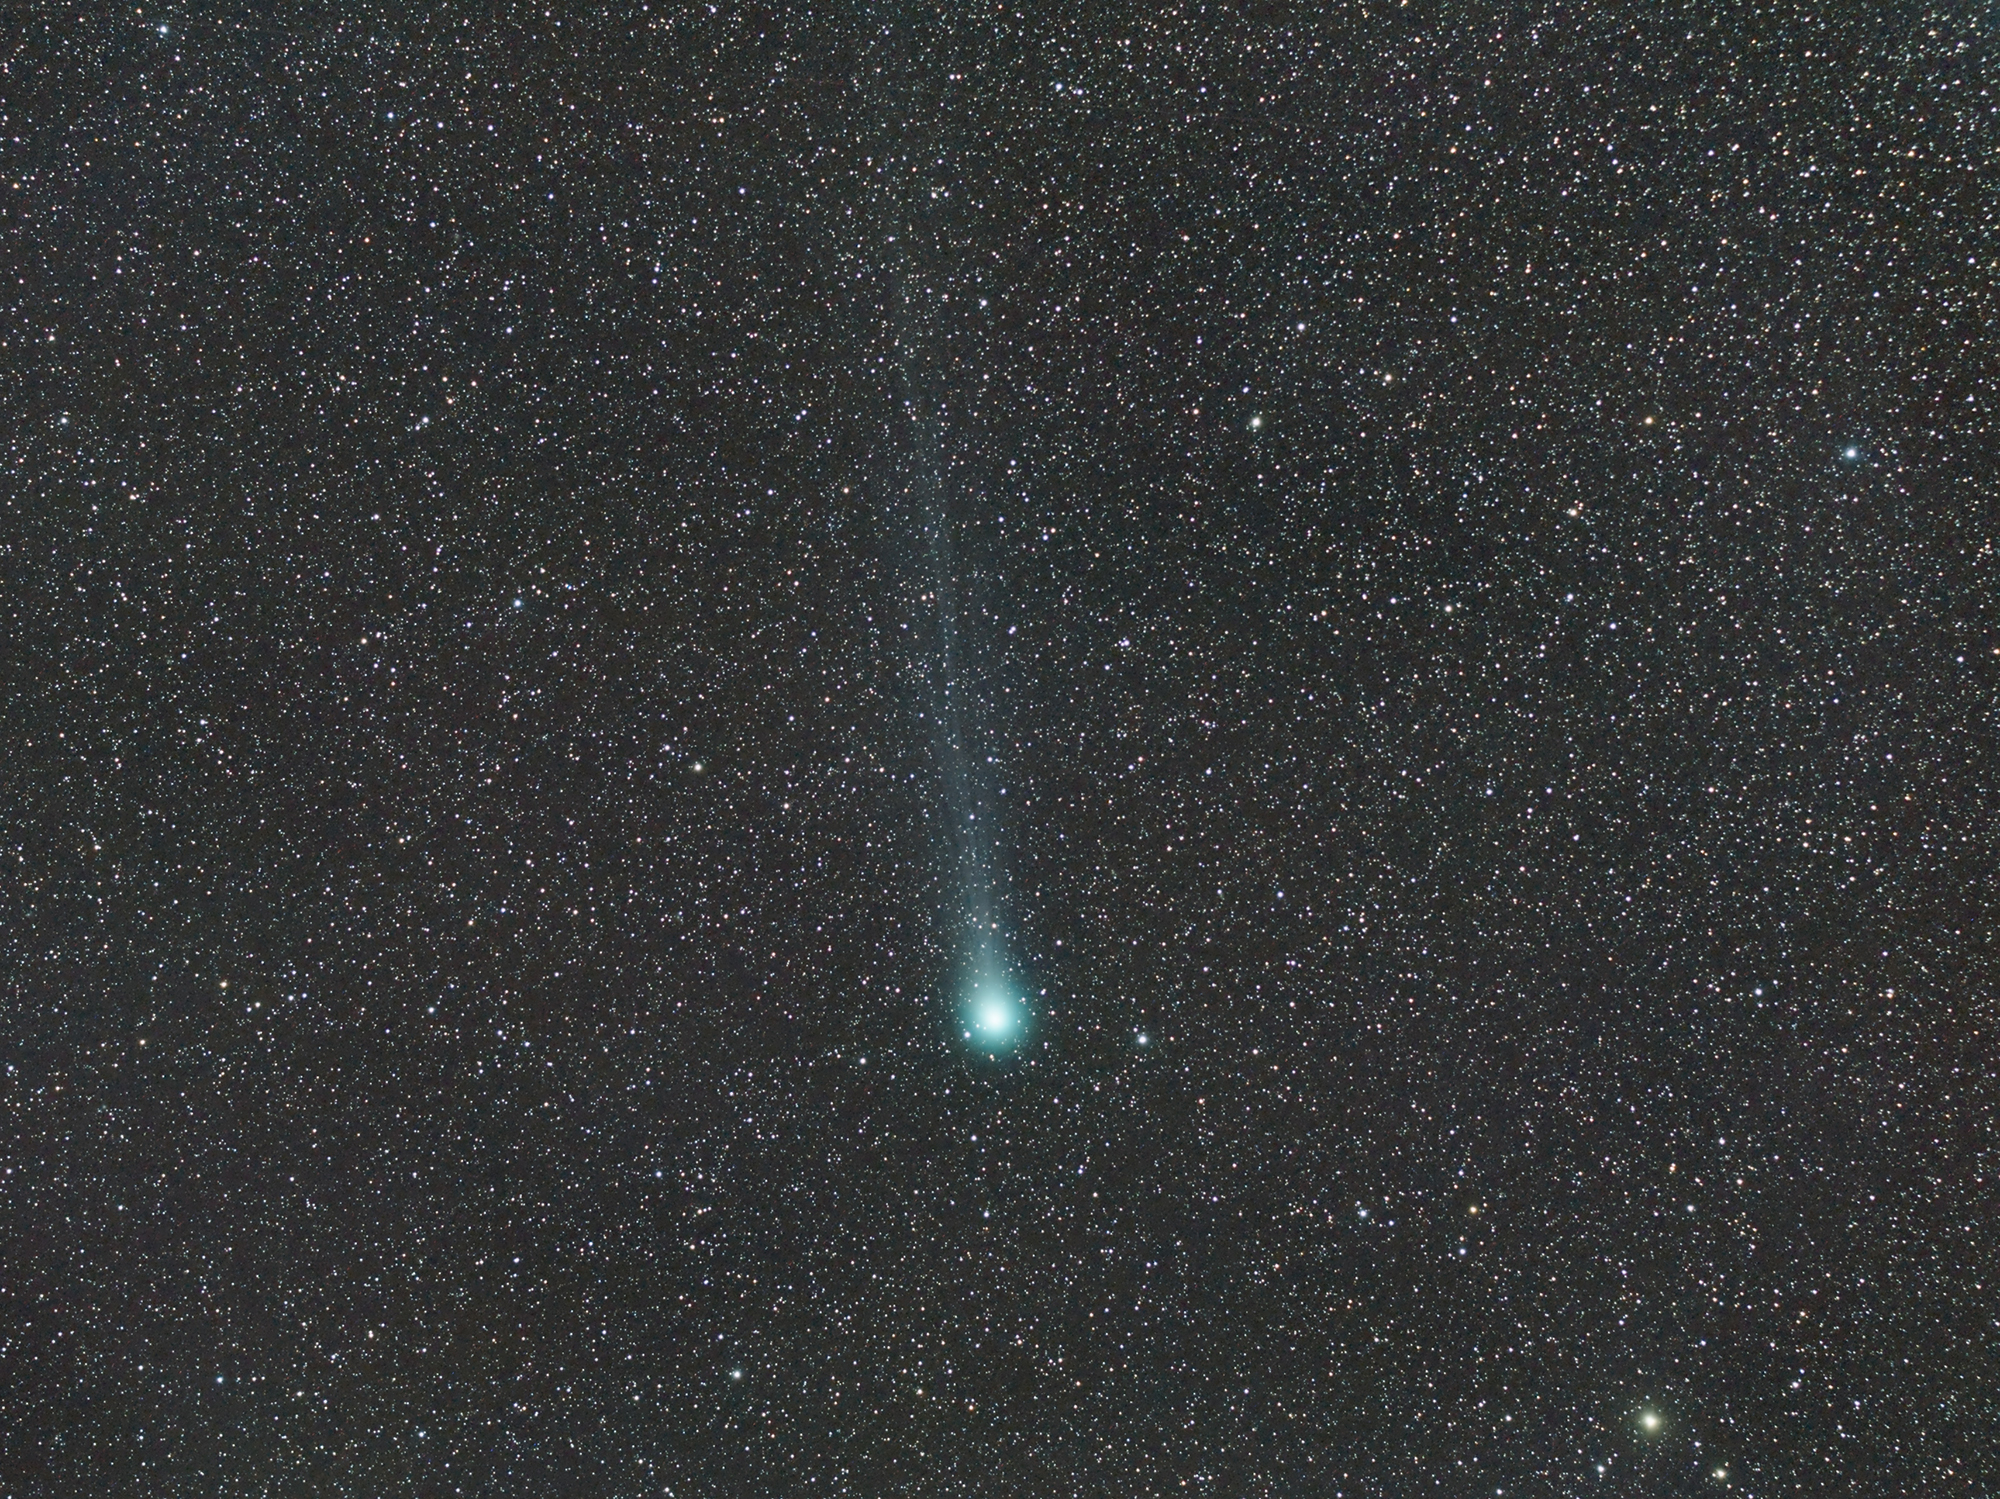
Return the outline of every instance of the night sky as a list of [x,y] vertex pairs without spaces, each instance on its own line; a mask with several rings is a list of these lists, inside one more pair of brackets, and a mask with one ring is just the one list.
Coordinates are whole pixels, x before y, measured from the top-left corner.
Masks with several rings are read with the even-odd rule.
[[1435,0],[779,6],[17,7],[0,50],[0,1495],[1340,1496],[1988,1495],[2000,1487],[1995,954],[2000,675],[2000,76],[1989,5],[1459,4]]

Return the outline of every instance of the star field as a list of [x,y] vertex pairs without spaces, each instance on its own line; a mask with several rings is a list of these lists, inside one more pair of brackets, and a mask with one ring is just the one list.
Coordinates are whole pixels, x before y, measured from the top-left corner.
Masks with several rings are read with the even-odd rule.
[[0,694],[0,1494],[1567,1496],[1989,1494],[2000,1345],[1994,988],[2000,300],[1993,14],[1979,7],[1194,3],[1121,7],[703,4],[659,7],[29,7],[0,44]]

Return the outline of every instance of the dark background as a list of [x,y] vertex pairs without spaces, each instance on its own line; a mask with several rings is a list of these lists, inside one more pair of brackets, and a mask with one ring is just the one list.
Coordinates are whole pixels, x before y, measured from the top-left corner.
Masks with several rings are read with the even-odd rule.
[[[0,1494],[1208,1495],[1985,1494],[1995,1482],[1994,1028],[1996,73],[1981,6],[1258,4],[1106,7],[23,7],[0,62],[0,1044]],[[963,1046],[949,993],[956,888],[932,727],[941,582],[958,613],[957,687],[994,798],[1005,940],[1035,989],[1032,1033],[999,1059]],[[953,577],[936,578],[909,495],[928,476],[955,520]]]

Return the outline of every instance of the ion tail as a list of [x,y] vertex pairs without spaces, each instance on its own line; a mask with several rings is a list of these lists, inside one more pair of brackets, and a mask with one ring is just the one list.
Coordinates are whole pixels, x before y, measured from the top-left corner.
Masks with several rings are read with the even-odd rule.
[[971,433],[957,432],[944,371],[942,317],[951,304],[953,273],[946,235],[932,218],[931,204],[943,197],[929,171],[939,156],[935,112],[926,110],[925,50],[912,39],[896,50],[896,96],[903,138],[880,162],[889,185],[881,243],[898,247],[891,311],[900,384],[898,418],[906,534],[915,536],[914,591],[920,602],[920,672],[926,683],[941,820],[948,831],[941,853],[946,907],[940,927],[948,942],[949,992],[955,993],[964,1038],[993,1051],[1014,1045],[1024,1036],[1029,1015],[1003,926],[999,802],[984,750],[979,664],[970,658],[960,631],[970,612],[955,534],[975,488],[959,455]]

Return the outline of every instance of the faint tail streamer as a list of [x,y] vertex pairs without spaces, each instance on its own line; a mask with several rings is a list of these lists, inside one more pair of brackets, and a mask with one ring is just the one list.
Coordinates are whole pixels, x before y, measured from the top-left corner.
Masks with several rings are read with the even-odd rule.
[[903,148],[882,164],[891,182],[888,231],[897,248],[892,308],[899,387],[900,456],[905,512],[917,539],[922,672],[947,838],[943,850],[952,983],[959,992],[966,1035],[994,1046],[1019,1039],[1026,1019],[1001,922],[997,802],[980,748],[978,690],[959,632],[965,608],[955,536],[966,483],[951,438],[953,420],[942,370],[940,317],[950,276],[929,210],[936,149],[912,149],[938,132],[927,128],[924,104],[930,95],[904,49]]

